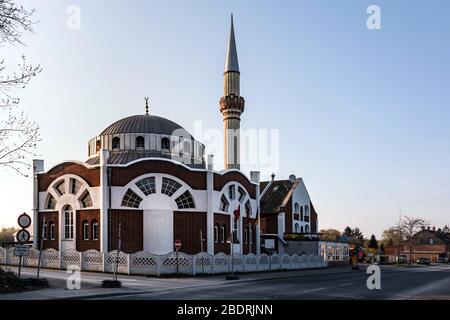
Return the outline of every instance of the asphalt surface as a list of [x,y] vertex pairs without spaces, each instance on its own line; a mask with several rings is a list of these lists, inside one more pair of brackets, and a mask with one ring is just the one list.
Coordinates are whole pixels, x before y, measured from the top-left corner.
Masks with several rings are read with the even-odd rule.
[[[111,274],[95,273],[82,273],[82,290],[70,290],[66,289],[67,272],[58,270],[42,270],[42,276],[48,278],[52,284],[51,288],[23,293],[6,295],[0,295],[0,299],[80,299],[159,300],[238,300],[311,299],[439,299],[450,300],[450,265],[435,265],[430,266],[407,268],[401,268],[393,266],[381,266],[380,289],[369,290],[367,286],[368,275],[365,269],[354,271],[349,267],[330,268],[326,269],[250,274],[241,275],[239,281],[226,281],[224,275],[204,277],[170,278],[150,278],[138,276],[120,276],[124,289],[104,289],[99,286],[102,280],[111,279]],[[36,271],[31,268],[24,268],[23,276],[32,276]]]
[[321,274],[306,276],[296,276],[279,279],[268,279],[250,282],[230,283],[219,286],[196,288],[188,288],[174,291],[142,293],[130,295],[112,297],[109,299],[196,299],[200,300],[207,299],[230,300],[249,299],[263,300],[282,299],[408,299],[450,299],[450,266],[432,266],[428,267],[409,268],[387,267],[381,267],[381,289],[369,290],[367,286],[368,275],[365,270],[333,274]]

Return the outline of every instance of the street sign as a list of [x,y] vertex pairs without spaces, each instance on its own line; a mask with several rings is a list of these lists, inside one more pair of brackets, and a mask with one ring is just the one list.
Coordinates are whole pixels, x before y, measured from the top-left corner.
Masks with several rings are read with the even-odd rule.
[[19,231],[18,232],[16,235],[17,240],[22,244],[28,242],[30,239],[30,234],[27,230],[23,229]]
[[22,213],[18,218],[18,223],[21,228],[28,228],[31,224],[31,217],[25,213]]
[[27,256],[29,251],[29,247],[25,245],[16,245],[14,249],[14,255],[19,257],[26,256]]
[[174,245],[176,250],[179,250],[181,248],[182,244],[181,240],[177,240],[179,239],[175,240]]

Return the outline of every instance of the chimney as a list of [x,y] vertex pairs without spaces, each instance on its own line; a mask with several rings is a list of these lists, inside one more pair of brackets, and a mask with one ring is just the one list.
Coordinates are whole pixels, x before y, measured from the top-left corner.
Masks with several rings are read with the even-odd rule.
[[214,156],[213,154],[209,154],[207,157],[207,169],[212,171],[213,169],[214,171]]
[[436,231],[436,229],[434,225],[432,229],[434,231]]

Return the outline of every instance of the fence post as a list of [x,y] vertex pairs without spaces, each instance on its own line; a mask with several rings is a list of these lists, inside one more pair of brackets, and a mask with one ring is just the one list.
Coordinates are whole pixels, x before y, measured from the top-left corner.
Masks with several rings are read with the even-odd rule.
[[257,259],[256,266],[256,271],[259,272],[259,263],[260,255],[256,255]]
[[196,274],[196,258],[195,260],[196,255],[192,255],[192,273],[194,277]]
[[127,263],[126,268],[127,274],[130,275],[130,254],[126,254],[126,265]]
[[159,277],[160,277],[161,271],[161,260],[160,255],[156,255],[155,258],[156,256],[156,276]]

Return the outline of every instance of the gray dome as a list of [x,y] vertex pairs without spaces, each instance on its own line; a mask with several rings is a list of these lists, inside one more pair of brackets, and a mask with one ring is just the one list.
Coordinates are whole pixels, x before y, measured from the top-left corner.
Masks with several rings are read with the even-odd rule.
[[181,136],[192,139],[192,137],[186,130],[176,123],[168,119],[152,115],[137,115],[124,118],[114,123],[105,129],[100,135],[109,135],[125,133],[147,133],[169,135],[174,135],[174,132],[177,131],[176,136]]

